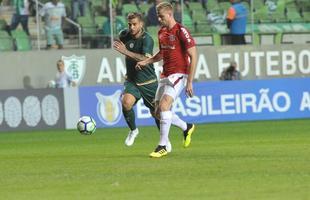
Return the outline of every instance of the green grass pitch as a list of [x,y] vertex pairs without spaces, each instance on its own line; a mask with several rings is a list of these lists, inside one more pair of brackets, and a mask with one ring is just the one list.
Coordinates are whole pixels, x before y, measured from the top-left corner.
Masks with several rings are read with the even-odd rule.
[[185,150],[182,146],[182,137],[180,129],[172,128],[170,136],[174,151],[163,158],[157,159],[148,158],[148,154],[156,147],[159,137],[156,127],[140,127],[140,134],[132,147],[126,147],[123,143],[128,131],[124,128],[98,129],[92,136],[82,136],[76,131],[49,131],[0,133],[0,199],[7,200],[11,199],[18,200],[29,199],[34,200],[107,199],[160,200],[204,199],[212,200],[310,200],[310,119],[304,120],[270,121],[234,123],[204,124],[198,124],[194,133],[191,146]]

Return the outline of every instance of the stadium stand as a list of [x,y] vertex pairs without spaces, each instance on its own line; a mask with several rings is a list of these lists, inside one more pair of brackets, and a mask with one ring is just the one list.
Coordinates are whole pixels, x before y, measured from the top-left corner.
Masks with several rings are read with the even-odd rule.
[[7,23],[5,19],[0,19],[0,30],[5,30],[7,27]]
[[82,35],[83,37],[87,37],[97,34],[97,28],[94,21],[94,18],[90,16],[82,16],[77,18],[77,22],[81,25],[82,29]]
[[158,47],[158,27],[156,26],[148,26],[146,30],[152,37],[154,40],[154,47]]
[[[283,40],[283,36],[288,34],[291,35],[302,33],[306,35],[310,34],[310,0],[254,0],[252,1],[246,0],[242,2],[248,9],[247,42],[255,45],[264,44],[279,44],[288,40]],[[231,4],[226,0],[207,0],[207,7],[203,7],[200,1],[196,0],[189,0],[183,6],[183,12],[182,19],[183,23],[191,32],[194,37],[199,37],[200,42],[204,36],[208,40],[207,45],[218,45],[225,44],[222,37],[229,32],[226,26],[226,13]],[[84,48],[90,47],[87,44],[89,38],[93,38],[100,37],[103,22],[107,19],[109,12],[107,11],[108,1],[102,0],[91,0],[87,14],[83,17],[78,17],[77,22],[81,25]],[[142,1],[133,3],[129,3],[125,0],[123,5],[116,4],[119,10],[117,17],[126,24],[126,15],[130,12],[134,11],[144,13],[144,17],[151,6],[153,2]],[[65,40],[73,41],[77,41],[77,31],[69,31],[75,27],[65,24]],[[34,22],[35,16],[31,16],[29,20],[29,26],[33,45],[36,41],[37,37],[37,28]],[[0,15],[0,30],[7,30],[7,25],[10,21],[11,13],[9,13],[5,20]],[[71,15],[71,0],[61,0],[66,6],[68,17]],[[156,38],[158,27],[147,27],[146,29]],[[41,40],[45,40],[42,22],[40,28]],[[42,4],[49,0],[40,0]],[[297,41],[293,40],[292,43],[300,43]],[[308,42],[305,38],[302,42]],[[253,16],[251,12],[252,8]],[[201,44],[205,44],[203,41]]]
[[150,4],[144,3],[140,3],[142,4],[138,4],[138,8],[140,12],[144,15],[148,14],[147,13],[147,12],[151,6]]
[[97,28],[97,30],[99,33],[102,32],[104,22],[106,22],[108,18],[105,16],[95,16],[94,19],[95,25]]
[[134,4],[123,4],[122,9],[122,14],[123,16],[127,16],[128,13],[133,12],[137,12],[138,10],[137,6]]
[[12,39],[10,35],[5,31],[1,30],[0,33],[0,51],[12,51],[14,48],[14,44]]
[[14,38],[15,45],[15,49],[18,51],[28,51],[32,49],[31,42],[31,41],[28,35],[22,30],[19,30],[17,29],[11,32],[11,33],[13,40]]

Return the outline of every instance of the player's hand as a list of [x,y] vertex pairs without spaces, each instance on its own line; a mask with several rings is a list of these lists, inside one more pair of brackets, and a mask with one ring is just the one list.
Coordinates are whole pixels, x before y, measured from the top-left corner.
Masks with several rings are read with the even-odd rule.
[[139,63],[138,61],[135,67],[136,70],[142,70],[143,68],[146,64],[144,61],[140,61]]
[[126,54],[124,53],[128,50],[127,49],[124,43],[118,40],[116,40],[115,42],[114,40],[113,47],[114,49],[123,54]]
[[187,82],[186,87],[186,89],[185,93],[186,91],[186,96],[189,97],[193,97],[194,96],[193,85],[192,87],[192,82]]

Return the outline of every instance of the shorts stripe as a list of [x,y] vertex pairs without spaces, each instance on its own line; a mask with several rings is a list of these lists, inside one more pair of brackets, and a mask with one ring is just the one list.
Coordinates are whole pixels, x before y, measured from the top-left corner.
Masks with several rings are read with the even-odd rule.
[[183,75],[182,77],[180,77],[174,82],[173,86],[177,85],[178,82],[182,79],[183,79]]

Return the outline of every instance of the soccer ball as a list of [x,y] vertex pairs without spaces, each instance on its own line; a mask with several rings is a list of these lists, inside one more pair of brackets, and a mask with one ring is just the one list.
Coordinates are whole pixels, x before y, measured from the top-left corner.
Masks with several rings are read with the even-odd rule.
[[96,123],[94,119],[92,117],[88,116],[82,116],[78,121],[77,125],[77,129],[81,134],[86,135],[90,135],[94,133],[96,129]]

